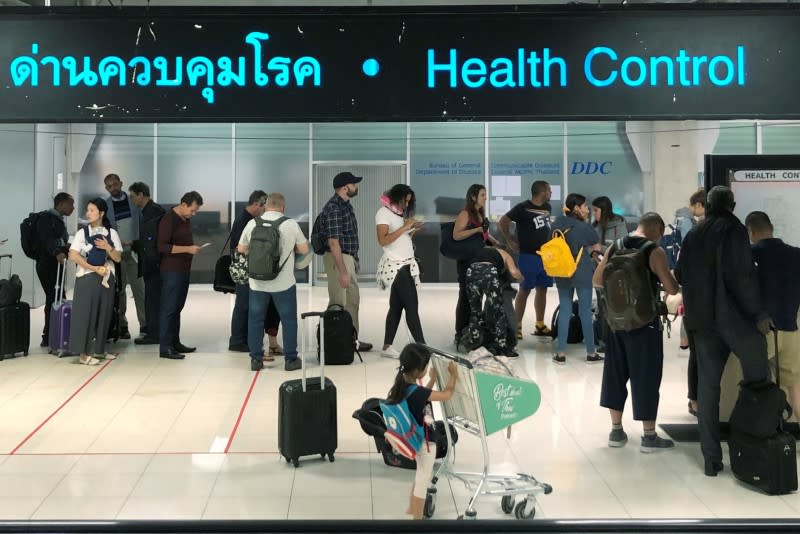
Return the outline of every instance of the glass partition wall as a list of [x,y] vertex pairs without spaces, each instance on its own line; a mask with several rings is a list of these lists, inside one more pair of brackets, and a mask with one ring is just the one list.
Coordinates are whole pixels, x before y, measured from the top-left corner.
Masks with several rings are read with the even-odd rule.
[[[77,185],[80,204],[94,196],[106,196],[102,178],[109,173],[119,174],[126,187],[137,180],[149,184],[156,201],[166,206],[175,205],[185,191],[198,190],[206,203],[193,222],[197,242],[213,244],[193,264],[192,282],[211,283],[216,259],[223,247],[232,223],[254,189],[285,194],[288,215],[297,219],[306,233],[332,189],[315,191],[315,170],[326,166],[366,168],[401,167],[405,180],[417,192],[417,211],[427,223],[414,239],[426,282],[455,282],[455,267],[438,253],[441,222],[452,220],[463,206],[466,189],[473,183],[485,184],[489,195],[487,210],[494,224],[512,205],[530,197],[531,183],[545,179],[553,188],[552,206],[557,209],[569,192],[578,192],[591,199],[601,195],[610,197],[617,212],[633,221],[644,209],[644,174],[627,136],[624,122],[530,122],[496,123],[475,122],[397,123],[99,124],[92,140],[82,139],[83,153],[72,152],[73,168],[80,169]],[[750,125],[721,123],[716,152],[756,153],[756,123]],[[797,136],[798,127],[765,126],[762,136],[764,152],[780,151]],[[366,227],[373,224],[367,204],[379,209],[378,194],[366,193],[354,199],[365,219],[358,222]],[[308,282],[310,270],[297,274],[300,282]]]

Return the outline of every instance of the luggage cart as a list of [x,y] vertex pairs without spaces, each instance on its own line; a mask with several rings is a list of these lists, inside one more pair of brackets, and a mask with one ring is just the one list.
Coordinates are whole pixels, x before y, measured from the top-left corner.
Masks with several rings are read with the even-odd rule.
[[[477,513],[474,507],[481,496],[501,496],[501,508],[506,515],[513,513],[517,519],[532,519],[535,515],[536,495],[540,493],[548,494],[552,492],[552,487],[527,474],[490,474],[487,436],[532,415],[538,409],[541,399],[539,389],[534,382],[507,375],[485,372],[475,367],[469,360],[428,346],[432,352],[431,363],[437,372],[437,384],[441,390],[449,380],[448,364],[451,360],[456,363],[458,378],[452,399],[440,403],[445,421],[455,426],[460,432],[478,437],[481,441],[483,457],[483,469],[480,473],[455,471],[454,466],[454,450],[449,425],[444,425],[448,443],[448,452],[435,471],[426,495],[424,515],[428,519],[434,515],[438,480],[444,477],[460,481],[473,493],[460,519],[476,519]],[[517,496],[525,497],[517,502]]]

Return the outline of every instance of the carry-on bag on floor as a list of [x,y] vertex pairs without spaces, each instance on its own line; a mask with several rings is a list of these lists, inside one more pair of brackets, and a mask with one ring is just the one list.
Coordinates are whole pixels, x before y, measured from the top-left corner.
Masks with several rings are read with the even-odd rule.
[[298,467],[300,457],[318,454],[332,462],[338,444],[337,425],[337,405],[336,388],[332,381],[324,376],[325,360],[325,352],[324,343],[321,351],[320,377],[306,378],[305,356],[306,352],[306,319],[313,317],[320,317],[320,335],[324,336],[326,326],[323,312],[308,312],[300,315],[303,322],[301,350],[300,355],[302,362],[302,378],[284,382],[279,389],[278,445],[281,456]]
[[56,299],[50,310],[50,323],[48,335],[49,343],[49,352],[59,357],[65,356],[70,354],[69,348],[72,307],[72,301],[64,299],[64,291],[66,275],[66,263],[59,263],[55,290],[56,292]]
[[350,313],[339,304],[331,304],[321,315],[325,323],[325,336],[321,335],[320,329],[317,328],[318,360],[320,356],[321,347],[324,343],[324,349],[327,354],[327,365],[349,365],[353,363],[356,353],[363,364],[363,360],[357,346],[357,334]]
[[121,299],[127,297],[126,292],[121,283],[121,277],[122,267],[120,263],[115,263],[115,272],[114,299],[112,309],[112,314],[107,335],[107,342],[111,342],[116,343],[120,338],[122,334],[121,323],[121,316],[120,311]]
[[[11,298],[17,302],[12,302],[7,305],[0,307],[0,360],[18,354],[28,355],[30,340],[30,309],[29,304],[22,302],[17,298]],[[9,259],[9,273],[12,269],[12,254],[0,255],[0,262],[4,257]],[[13,275],[9,274],[8,282],[14,279]],[[21,283],[19,289],[21,294]]]
[[[777,427],[772,435],[766,437],[751,435],[744,423],[734,424],[737,419],[731,414],[731,429],[728,441],[731,470],[737,479],[772,495],[788,494],[798,489],[798,483],[796,453],[796,442],[794,436],[783,429],[784,415],[777,417]],[[776,378],[776,385],[780,386],[780,370],[778,356],[778,331],[774,331]],[[747,385],[742,383],[740,397],[747,396],[758,402],[759,395],[747,390]],[[771,401],[775,391],[767,395],[759,394],[767,397],[768,402],[758,403],[771,411],[775,411],[775,402]],[[771,413],[764,413],[763,418],[767,420],[775,416]],[[744,409],[738,400],[734,411]],[[790,408],[784,417],[790,416]],[[755,425],[754,430],[761,431]],[[785,404],[785,393],[782,402]],[[776,390],[783,394],[781,389]]]

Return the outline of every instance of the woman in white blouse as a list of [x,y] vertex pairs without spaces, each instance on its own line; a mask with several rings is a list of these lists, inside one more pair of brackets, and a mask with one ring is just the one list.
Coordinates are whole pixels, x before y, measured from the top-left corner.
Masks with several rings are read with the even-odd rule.
[[415,197],[413,190],[408,185],[398,184],[393,187],[380,198],[382,206],[375,215],[377,239],[384,252],[377,269],[377,282],[380,289],[390,289],[389,308],[386,319],[383,352],[386,356],[399,357],[399,352],[392,347],[403,310],[405,310],[406,323],[415,342],[425,343],[419,316],[417,288],[419,284],[419,267],[416,260],[412,240],[413,233],[421,227],[422,223],[414,219]]
[[73,299],[70,329],[70,350],[79,355],[80,364],[97,365],[101,359],[114,359],[115,355],[106,353],[105,346],[113,311],[116,271],[113,263],[121,261],[122,245],[116,230],[112,229],[106,215],[108,208],[104,199],[97,198],[88,202],[86,212],[87,226],[76,233],[70,247],[69,257],[77,266],[77,271]]

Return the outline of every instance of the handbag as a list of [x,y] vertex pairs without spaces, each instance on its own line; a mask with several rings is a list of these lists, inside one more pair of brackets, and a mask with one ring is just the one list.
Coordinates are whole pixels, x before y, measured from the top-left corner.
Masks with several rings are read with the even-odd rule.
[[249,274],[247,256],[238,252],[234,252],[229,267],[229,273],[232,280],[235,284],[244,285],[249,283]]
[[458,241],[453,238],[454,222],[441,223],[441,236],[440,253],[447,258],[457,260],[467,260],[475,257],[478,253],[485,245],[485,243],[481,234],[476,234],[464,240]]
[[232,235],[230,233],[225,243],[216,262],[214,274],[213,289],[218,292],[224,293],[235,293],[236,285],[230,273],[231,257],[229,254],[224,254]]

